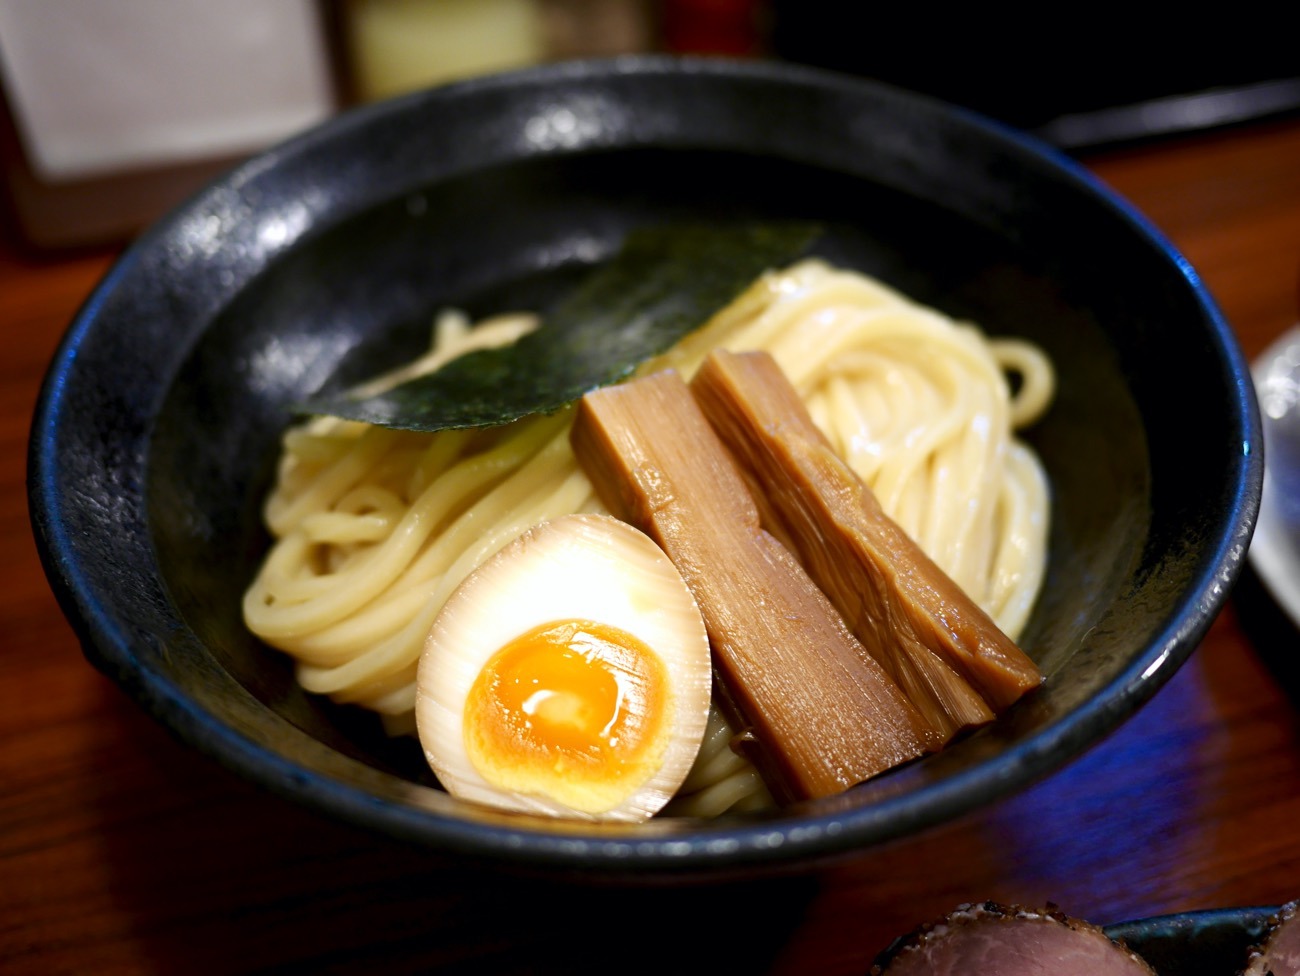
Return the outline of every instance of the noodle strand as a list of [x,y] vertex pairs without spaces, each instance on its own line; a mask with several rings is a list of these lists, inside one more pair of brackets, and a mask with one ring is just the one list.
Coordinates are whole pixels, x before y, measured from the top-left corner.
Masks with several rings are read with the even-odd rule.
[[[788,375],[832,445],[874,492],[884,509],[1014,639],[1023,631],[1045,574],[1048,481],[1036,456],[1014,433],[1043,414],[1055,393],[1052,365],[1040,348],[1020,339],[993,339],[860,274],[810,259],[764,277],[674,348],[642,365],[640,374],[673,367],[689,377],[712,348],[768,350]],[[568,410],[480,431],[405,432],[318,417],[285,433],[279,475],[265,506],[265,521],[276,540],[243,600],[244,619],[255,635],[292,656],[303,688],[379,712],[393,735],[412,732],[416,668],[428,628],[453,589],[483,561],[538,521],[571,512],[604,510],[568,445]],[[753,766],[731,749],[734,733],[717,707],[691,774],[667,812],[703,817],[772,803]],[[501,316],[473,326],[460,313],[446,313],[437,320],[430,354],[368,385],[373,391],[438,367],[469,350],[509,343],[537,326],[534,315]]]

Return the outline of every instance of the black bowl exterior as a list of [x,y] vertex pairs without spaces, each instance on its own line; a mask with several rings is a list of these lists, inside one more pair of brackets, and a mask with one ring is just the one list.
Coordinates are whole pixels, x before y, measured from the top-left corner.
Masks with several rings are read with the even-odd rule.
[[1267,932],[1270,918],[1278,907],[1248,907],[1225,909],[1211,909],[1115,923],[1103,928],[1110,938],[1123,942],[1146,959],[1157,973],[1185,976],[1233,976],[1245,967],[1250,949],[1261,941]]
[[[50,367],[33,422],[28,480],[33,525],[51,584],[92,660],[173,731],[255,782],[336,816],[435,848],[513,865],[636,876],[802,869],[945,820],[1049,773],[1115,727],[1158,689],[1196,647],[1240,572],[1260,499],[1262,441],[1250,377],[1235,340],[1191,268],[1138,214],[1068,160],[1010,130],[928,99],[854,79],[789,66],[701,59],[634,58],[562,65],[462,83],[354,111],[250,161],[207,188],[142,237],[120,260],[78,314]],[[828,227],[818,253],[883,278],[905,292],[998,334],[1021,334],[1043,345],[1060,367],[1059,401],[1029,437],[1048,465],[1054,501],[1049,581],[1022,643],[1048,674],[1047,685],[982,733],[939,755],[835,797],[768,816],[597,830],[471,810],[437,790],[410,742],[391,742],[364,719],[300,692],[287,663],[244,631],[237,604],[267,544],[258,512],[293,401],[415,354],[436,308],[454,304],[477,315],[510,307],[545,308],[582,269],[608,256],[629,228],[673,217],[812,217]]]

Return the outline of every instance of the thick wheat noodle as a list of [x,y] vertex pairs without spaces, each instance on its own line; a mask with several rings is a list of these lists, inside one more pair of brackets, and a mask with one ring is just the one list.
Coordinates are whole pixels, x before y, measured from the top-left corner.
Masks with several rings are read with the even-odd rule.
[[1021,634],[1027,622],[1046,572],[1046,560],[1037,556],[1038,547],[1045,547],[1050,497],[1046,476],[1036,456],[1024,445],[1014,441],[1007,452],[1008,474],[1003,480],[998,505],[1002,527],[991,576],[987,609],[1007,633]]
[[[575,477],[566,439],[556,437],[478,505],[459,518],[452,532],[469,527],[478,531],[461,533],[466,544],[455,559],[437,579],[418,625],[407,624],[395,638],[363,651],[346,663],[327,669],[301,665],[298,678],[307,690],[319,693],[345,693],[345,688],[378,677],[384,677],[414,664],[409,652],[412,644],[421,644],[435,613],[458,582],[485,559],[503,547],[531,525],[553,516],[577,510],[591,490]],[[557,488],[551,478],[567,466],[571,469]],[[546,486],[547,495],[538,498],[533,485]],[[369,573],[372,567],[366,566],[356,572]],[[411,706],[414,702],[413,671]]]
[[682,786],[682,791],[688,794],[693,793],[721,780],[732,773],[748,767],[746,761],[729,747],[734,734],[719,712],[714,710],[711,714],[697,760]]
[[692,769],[665,813],[674,816],[713,817],[732,809],[766,805],[771,802],[770,794],[753,767],[730,748],[734,733],[717,709],[712,709],[701,748]]
[[670,816],[713,818],[725,813],[764,808],[772,804],[771,796],[757,771],[751,766],[746,764],[740,768],[733,771],[693,792],[681,791],[664,812]]
[[[1020,339],[986,339],[978,330],[914,302],[869,277],[810,260],[766,276],[674,349],[642,366],[641,373],[674,366],[688,378],[711,348],[768,349],[794,383],[829,440],[875,493],[882,506],[1014,639],[1025,626],[1045,572],[1048,480],[1033,452],[1014,438],[1013,429],[1031,423],[1048,407],[1055,389],[1050,361],[1036,346]],[[403,432],[319,417],[287,432],[278,479],[264,509],[275,542],[244,600],[245,620],[257,635],[296,658],[298,679],[306,689],[380,712],[392,732],[412,732],[416,668],[425,635],[444,600],[467,573],[533,523],[570,511],[604,511],[568,445],[567,412],[482,431]],[[696,765],[668,812],[689,816],[711,816],[771,802],[755,770],[729,747],[734,734],[716,709]],[[474,327],[459,313],[440,316],[431,353],[368,386],[371,390],[432,369],[471,349],[509,343],[536,325],[533,316],[501,316]]]
[[[545,474],[527,466],[528,459],[536,450],[536,434],[534,428],[521,428],[514,437],[505,439],[483,454],[464,459],[410,505],[398,525],[379,545],[350,559],[333,574],[282,581],[278,592],[268,593],[256,584],[245,601],[245,611],[252,629],[268,639],[319,630],[337,623],[385,591],[418,554],[419,547],[463,500],[520,466],[531,474]],[[334,465],[326,475],[335,491],[329,494],[314,488],[309,492],[330,504],[334,496],[351,488],[337,472],[342,464]],[[363,436],[357,452],[374,461],[379,457],[371,448],[373,429]],[[391,445],[390,439],[376,440]]]

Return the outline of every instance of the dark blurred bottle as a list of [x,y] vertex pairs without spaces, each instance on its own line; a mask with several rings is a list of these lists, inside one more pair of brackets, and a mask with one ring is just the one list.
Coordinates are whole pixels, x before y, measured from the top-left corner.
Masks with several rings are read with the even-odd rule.
[[749,57],[764,56],[768,47],[768,6],[766,0],[658,0],[658,18],[661,44],[665,50],[673,53]]

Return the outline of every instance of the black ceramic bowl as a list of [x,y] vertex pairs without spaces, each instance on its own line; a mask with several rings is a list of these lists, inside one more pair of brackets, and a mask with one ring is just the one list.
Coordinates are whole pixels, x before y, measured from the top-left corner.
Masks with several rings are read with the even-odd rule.
[[[1143,219],[1070,162],[1015,133],[939,103],[873,84],[774,64],[648,59],[557,66],[459,84],[354,111],[244,164],[178,209],[133,245],[82,308],[53,361],[35,416],[30,449],[30,511],[49,578],[90,659],[173,732],[254,782],[320,811],[429,848],[521,868],[649,877],[803,869],[946,820],[1051,772],[1113,729],[1161,687],[1198,644],[1238,575],[1257,511],[1263,462],[1250,374],[1230,333],[1190,267]],[[502,816],[466,806],[433,787],[412,742],[390,742],[370,720],[301,693],[286,660],[249,636],[238,603],[268,543],[258,515],[290,404],[342,373],[358,376],[417,353],[434,309],[453,304],[475,313],[548,305],[584,268],[609,256],[629,227],[675,218],[754,218],[816,218],[828,227],[817,253],[883,278],[911,296],[998,333],[1027,336],[1048,350],[1060,370],[1059,401],[1029,436],[1047,465],[1053,492],[1050,571],[1023,643],[1045,672],[1047,684],[987,729],[941,754],[837,796],[768,815],[602,829]]]
[[1251,949],[1261,943],[1268,933],[1270,919],[1280,906],[1204,910],[1128,921],[1105,926],[1105,931],[1110,938],[1123,942],[1143,957],[1158,973],[1181,976],[1226,976],[1240,972],[1245,966]]

